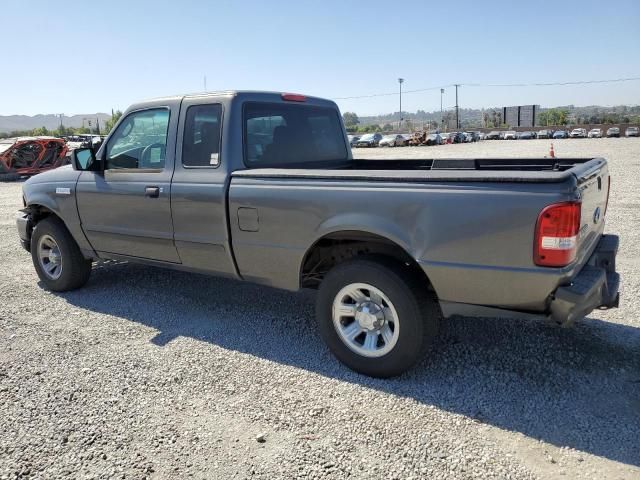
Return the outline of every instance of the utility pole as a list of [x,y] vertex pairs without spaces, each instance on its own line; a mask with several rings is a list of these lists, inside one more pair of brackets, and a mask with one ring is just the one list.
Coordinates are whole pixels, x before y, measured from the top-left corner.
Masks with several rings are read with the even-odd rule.
[[460,130],[459,115],[458,94],[458,87],[461,85],[459,84],[455,84],[456,94],[456,103],[455,107],[456,111],[456,130]]
[[60,115],[59,113],[60,123],[60,130],[62,133],[63,125],[63,118],[64,114],[62,112]]
[[403,118],[402,115],[402,83],[404,82],[404,78],[398,78],[399,86],[399,107],[400,119],[398,129],[400,130]]
[[206,93],[207,89],[207,79],[205,74],[204,79],[204,90]]

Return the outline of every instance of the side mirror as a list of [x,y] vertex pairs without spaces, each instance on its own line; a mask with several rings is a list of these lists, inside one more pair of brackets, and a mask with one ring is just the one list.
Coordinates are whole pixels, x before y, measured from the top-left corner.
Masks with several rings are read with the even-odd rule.
[[95,169],[96,159],[95,154],[92,148],[81,148],[73,150],[72,155],[73,167],[75,170],[82,171],[93,170]]

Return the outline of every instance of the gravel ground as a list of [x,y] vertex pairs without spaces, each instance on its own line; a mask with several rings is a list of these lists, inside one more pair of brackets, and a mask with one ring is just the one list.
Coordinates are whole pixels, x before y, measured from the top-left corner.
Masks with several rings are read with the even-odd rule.
[[[608,214],[608,230],[622,235],[617,267],[623,276],[624,295],[618,310],[596,311],[571,330],[534,322],[466,318],[446,323],[433,355],[405,376],[390,380],[375,380],[350,372],[337,363],[320,341],[314,328],[312,292],[293,294],[231,281],[114,262],[97,265],[86,289],[59,295],[45,291],[39,284],[28,254],[18,247],[13,214],[20,206],[20,184],[0,184],[0,291],[0,479],[9,478],[469,478],[608,478],[640,478],[640,328],[638,296],[640,277],[640,188],[640,138],[555,141],[556,153],[561,156],[607,156],[614,182]],[[491,142],[453,146],[358,150],[356,156],[396,157],[544,156],[550,141]]]

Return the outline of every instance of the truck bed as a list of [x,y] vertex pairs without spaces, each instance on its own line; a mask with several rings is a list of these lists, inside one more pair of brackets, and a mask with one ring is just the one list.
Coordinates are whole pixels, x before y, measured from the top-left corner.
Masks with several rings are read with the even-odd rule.
[[565,159],[538,158],[534,159],[391,159],[380,160],[366,159],[351,160],[343,163],[304,165],[292,164],[290,168],[269,168],[242,170],[233,173],[234,177],[331,179],[340,180],[393,181],[400,182],[440,182],[445,181],[484,182],[560,183],[573,179],[579,181],[589,177],[591,172],[596,172],[607,162],[601,158],[585,158]]

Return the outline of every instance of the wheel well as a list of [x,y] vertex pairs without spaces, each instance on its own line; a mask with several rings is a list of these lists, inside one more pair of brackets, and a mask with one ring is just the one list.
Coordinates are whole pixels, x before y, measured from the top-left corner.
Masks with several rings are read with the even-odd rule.
[[48,208],[42,205],[32,204],[34,205],[29,205],[29,209],[30,219],[33,227],[40,221],[47,217],[52,216],[59,218],[55,213]]
[[324,277],[332,268],[340,263],[359,256],[375,256],[389,259],[406,266],[410,274],[418,275],[432,288],[431,283],[425,273],[414,258],[396,243],[384,237],[366,232],[352,231],[343,231],[330,234],[317,241],[306,254],[302,264],[300,275],[300,288],[318,288]]

